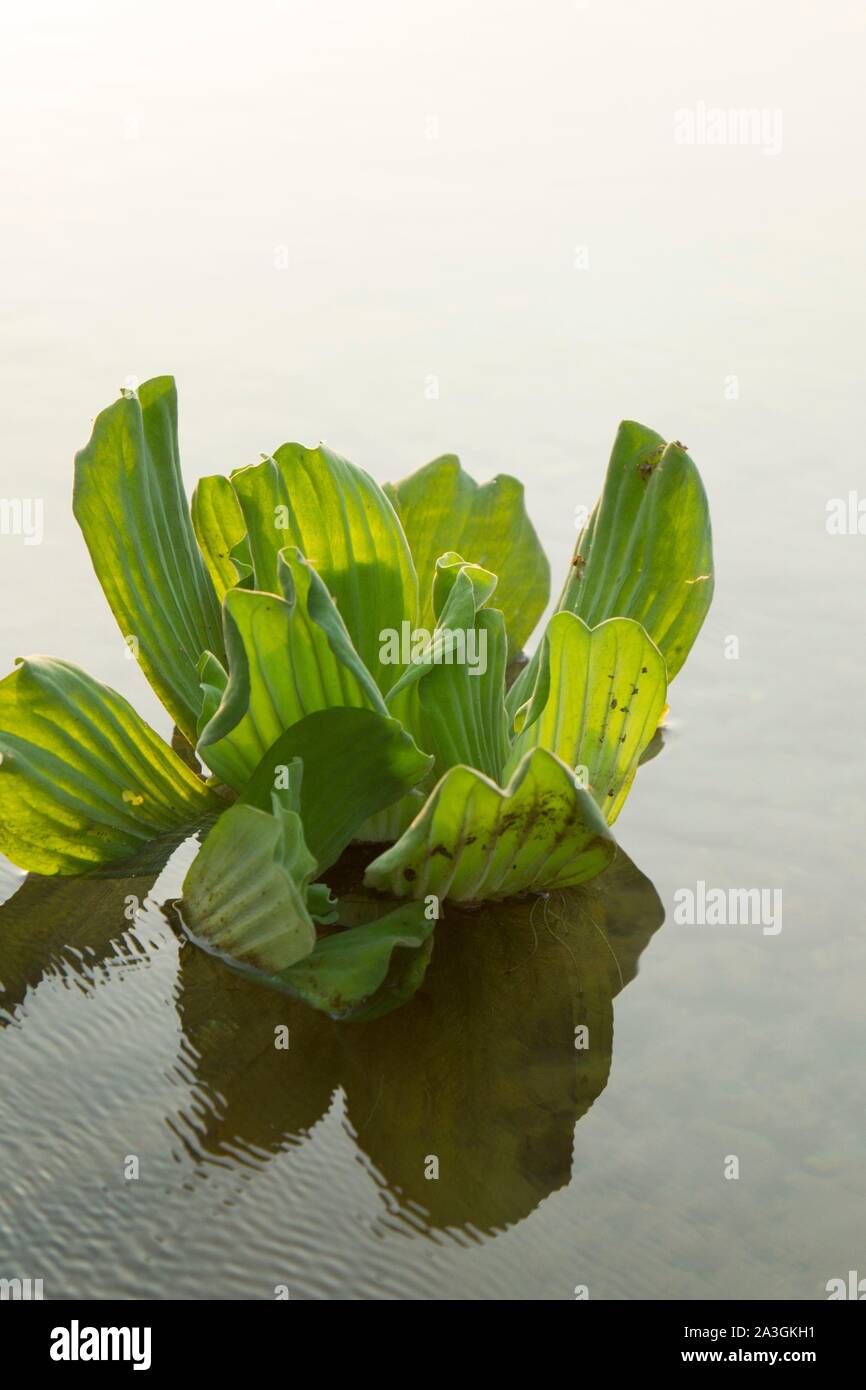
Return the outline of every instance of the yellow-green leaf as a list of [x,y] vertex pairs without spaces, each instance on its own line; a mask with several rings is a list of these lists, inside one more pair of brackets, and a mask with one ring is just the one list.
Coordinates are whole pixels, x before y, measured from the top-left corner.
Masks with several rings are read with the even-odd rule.
[[474,769],[458,765],[445,774],[403,836],[367,867],[365,886],[397,895],[422,899],[430,895],[462,902],[494,899],[579,884],[599,874],[615,854],[615,842],[593,799],[578,786],[571,771],[551,753],[540,747],[527,753],[505,790]]
[[316,862],[305,844],[301,822],[297,813],[274,804],[273,815],[250,805],[236,805],[227,810],[209,834],[187,874],[183,886],[182,917],[189,934],[203,946],[267,975],[285,969],[311,953],[316,942],[316,930],[307,908],[306,893]]
[[129,856],[157,835],[198,820],[222,805],[173,750],[158,737],[121,696],[69,663],[42,657],[26,659],[0,685],[0,850],[21,867],[42,874],[78,874]]
[[201,698],[196,667],[205,650],[223,654],[219,608],[214,588],[196,543],[181,476],[177,438],[177,397],[173,378],[161,377],[143,383],[136,396],[129,391],[96,418],[89,444],[76,455],[73,510],[84,535],[98,579],[122,632],[161,701],[189,740],[194,741]]
[[572,612],[592,627],[613,616],[631,617],[642,625],[665,657],[669,682],[681,668],[708,612],[714,588],[712,542],[708,503],[701,478],[684,445],[665,442],[657,433],[628,420],[619,426],[601,496],[580,535],[558,608]]
[[382,631],[399,630],[404,619],[414,624],[418,613],[417,580],[407,542],[388,497],[367,473],[323,446],[311,450],[297,444],[284,444],[267,460],[232,473],[232,483],[244,514],[257,589],[278,592],[277,555],[285,546],[296,546],[320,576],[335,601],[358,654],[384,692],[396,680],[402,668],[378,665]]
[[230,481],[220,474],[201,478],[192,493],[191,514],[196,537],[220,602],[227,591],[238,583],[238,570],[232,558],[232,551],[246,538],[246,528],[239,502]]
[[504,614],[511,654],[518,652],[534,629],[548,602],[550,582],[549,564],[525,508],[523,483],[505,474],[479,486],[462,468],[458,458],[449,455],[436,459],[387,489],[407,535],[421,585],[421,625],[432,629],[435,619],[431,583],[438,557],[451,550],[498,576],[496,605]]
[[195,748],[206,765],[229,786],[241,791],[279,735],[315,710],[342,706],[373,709],[383,715],[388,715],[380,692],[356,653],[341,618],[321,580],[297,550],[288,549],[281,554],[277,579],[282,596],[239,588],[228,590],[224,600],[229,679],[210,656],[201,663],[205,695],[202,730]]
[[639,624],[626,618],[611,619],[592,629],[571,613],[561,612],[551,617],[540,649],[536,685],[528,702],[516,714],[517,735],[507,767],[514,769],[530,747],[546,747],[580,775],[610,825],[617,817],[627,796],[643,751],[651,741],[665,707],[666,677],[664,658]]

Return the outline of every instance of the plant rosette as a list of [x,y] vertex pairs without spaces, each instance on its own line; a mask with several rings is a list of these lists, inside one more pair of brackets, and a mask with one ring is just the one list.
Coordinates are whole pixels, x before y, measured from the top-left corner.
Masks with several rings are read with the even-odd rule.
[[[366,472],[322,446],[284,445],[251,466],[200,480],[188,504],[180,472],[175,382],[159,377],[122,396],[97,417],[89,444],[76,456],[73,507],[100,582],[126,642],[176,727],[170,746],[115,692],[68,662],[39,656],[22,659],[0,685],[0,848],[14,864],[37,875],[86,875],[136,857],[161,836],[198,833],[202,845],[185,878],[178,914],[191,939],[225,961],[339,1019],[374,1018],[406,1001],[421,983],[446,904],[491,902],[580,885],[603,872],[617,851],[612,829],[667,708],[667,686],[680,670],[707,614],[713,591],[711,527],[703,484],[687,450],[630,421],[618,429],[600,498],[582,529],[558,603],[528,661],[522,654],[549,603],[549,565],[525,508],[521,482],[503,475],[479,487],[452,455],[436,459],[397,484],[380,487]],[[369,850],[359,892],[334,898],[326,874],[358,843]]]

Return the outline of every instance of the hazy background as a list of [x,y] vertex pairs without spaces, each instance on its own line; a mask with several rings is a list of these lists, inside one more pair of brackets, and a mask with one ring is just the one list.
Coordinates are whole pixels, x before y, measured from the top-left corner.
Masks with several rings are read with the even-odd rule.
[[[644,772],[616,831],[670,908],[678,885],[782,887],[785,929],[663,927],[618,1005],[612,1083],[580,1127],[574,1183],[513,1232],[471,1253],[373,1234],[378,1196],[367,1177],[325,1194],[300,1266],[301,1295],[366,1290],[360,1269],[379,1270],[379,1292],[566,1297],[584,1275],[597,1296],[822,1297],[826,1279],[866,1265],[862,1093],[864,947],[863,868],[866,536],[828,536],[826,502],[866,486],[863,454],[865,9],[853,0],[620,3],[410,3],[391,0],[149,5],[82,1],[7,7],[0,22],[2,451],[0,497],[45,499],[44,544],[0,535],[0,671],[31,651],[71,658],[128,695],[162,730],[168,723],[124,650],[69,509],[73,453],[127,378],[177,376],[185,479],[248,463],[285,440],[326,441],[384,481],[450,450],[481,480],[503,470],[521,476],[558,585],[574,543],[574,508],[594,502],[618,419],[632,416],[687,444],[707,483],[716,535],[717,599],[691,660],[672,690],[672,740]],[[677,144],[674,113],[699,107],[780,112],[781,148]],[[46,1172],[75,1172],[76,1116],[88,1112],[89,1074],[112,1042],[109,1023],[99,1047],[84,1058],[67,1129],[44,1140]],[[31,1096],[56,1065],[56,1017],[47,1012],[7,1080],[10,1095]],[[343,1132],[333,1126],[303,1151],[314,1175],[347,1163]],[[75,1201],[57,1201],[70,1223],[56,1258],[74,1260]],[[18,1195],[37,1213],[42,1189],[35,1170]],[[722,1158],[742,1156],[741,1182],[722,1181]],[[337,1244],[342,1258],[324,1272],[319,1247]],[[739,637],[740,660],[724,659],[727,636]]]

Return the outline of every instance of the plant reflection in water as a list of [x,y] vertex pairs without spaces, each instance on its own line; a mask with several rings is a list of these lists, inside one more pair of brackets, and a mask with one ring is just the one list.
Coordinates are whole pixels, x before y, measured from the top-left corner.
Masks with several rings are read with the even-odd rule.
[[[346,1125],[363,1161],[374,1170],[386,1208],[400,1211],[402,1229],[496,1232],[521,1220],[570,1179],[574,1127],[607,1086],[612,1054],[614,997],[636,976],[639,956],[664,919],[661,901],[651,883],[622,852],[601,877],[577,889],[470,911],[448,907],[424,984],[411,1004],[375,1022],[340,1024],[256,983],[180,938],[175,1000],[183,1035],[177,1065],[192,1082],[192,1099],[167,1120],[196,1165],[260,1165],[308,1135],[329,1108],[336,1088],[344,1092]],[[151,848],[149,862],[83,879],[45,879],[31,875],[0,911],[0,1023],[15,1019],[43,977],[60,974],[86,992],[112,966],[132,967],[148,958],[128,918],[156,885],[154,897],[164,901],[162,867],[178,839]],[[335,869],[356,876],[357,864]],[[157,951],[171,946],[167,931]]]

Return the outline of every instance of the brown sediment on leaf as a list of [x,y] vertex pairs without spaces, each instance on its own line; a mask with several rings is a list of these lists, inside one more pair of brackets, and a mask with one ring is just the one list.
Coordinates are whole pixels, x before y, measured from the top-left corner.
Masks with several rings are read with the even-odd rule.
[[665,448],[664,444],[660,444],[643,457],[637,465],[637,471],[644,481],[648,481],[661,460]]

